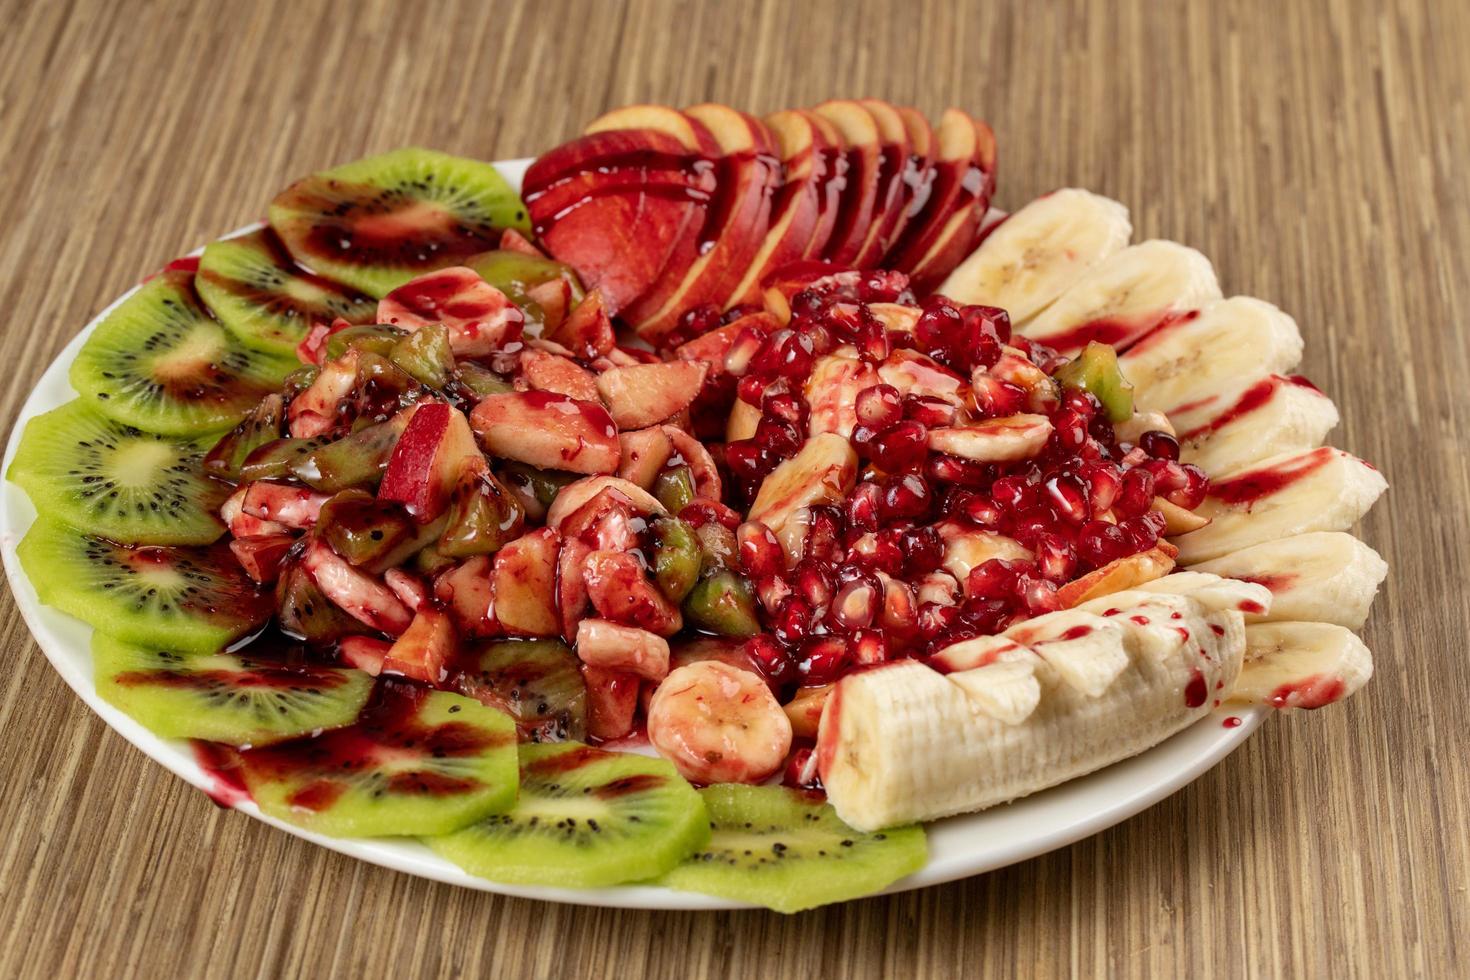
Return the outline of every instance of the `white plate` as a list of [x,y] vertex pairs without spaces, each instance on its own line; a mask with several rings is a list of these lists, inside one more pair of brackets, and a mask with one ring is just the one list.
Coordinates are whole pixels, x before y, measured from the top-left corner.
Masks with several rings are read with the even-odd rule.
[[[924,869],[890,886],[888,894],[928,886],[996,869],[1062,847],[1114,825],[1148,807],[1202,775],[1243,742],[1265,720],[1265,708],[1227,705],[1150,751],[1096,773],[1002,807],[936,822],[928,827],[930,860]],[[17,605],[43,652],[68,685],[115,731],[156,761],[197,788],[211,790],[213,778],[200,767],[188,743],[158,737],[103,700],[94,689],[90,651],[91,627],[40,604],[19,563],[15,548],[36,515],[26,495],[9,482],[0,483],[0,552]],[[337,839],[298,828],[264,815],[252,802],[243,802],[235,808],[273,826],[343,854],[392,869],[456,885],[534,899],[608,907],[678,909],[728,909],[748,907],[741,903],[649,886],[630,886],[585,890],[505,885],[471,876],[415,841]],[[21,410],[4,455],[4,468],[10,468],[25,422],[76,397],[67,380],[67,371],[79,348],[110,307],[85,327],[51,364]],[[496,165],[517,188],[529,159]],[[1223,719],[1232,714],[1242,720],[1238,727],[1226,728]]]

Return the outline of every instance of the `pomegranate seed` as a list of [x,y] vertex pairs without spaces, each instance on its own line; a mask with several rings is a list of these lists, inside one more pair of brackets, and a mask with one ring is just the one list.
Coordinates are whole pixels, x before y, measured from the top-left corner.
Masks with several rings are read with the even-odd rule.
[[900,638],[909,636],[917,628],[917,604],[913,589],[906,583],[896,578],[889,578],[883,582],[884,591],[882,625],[889,635]]
[[859,391],[855,401],[855,411],[858,422],[877,430],[885,429],[903,418],[903,401],[897,389],[887,384],[879,384]]
[[900,302],[903,295],[908,288],[909,278],[905,273],[894,270],[872,270],[865,273],[858,286],[858,296],[864,303],[879,303]]
[[1118,527],[1128,538],[1133,553],[1143,552],[1152,549],[1157,543],[1159,535],[1150,522],[1143,517],[1127,519],[1119,523]]
[[1022,476],[1008,476],[995,481],[992,487],[991,494],[994,503],[1003,513],[1008,512],[1014,514],[1036,502],[1035,489]]
[[980,335],[988,337],[1003,344],[1011,342],[1012,330],[1008,312],[1002,308],[984,305],[969,305],[961,308],[967,327],[978,331]]
[[1069,474],[1051,478],[1044,484],[1045,498],[1054,511],[1065,520],[1074,524],[1081,524],[1090,517],[1086,486],[1075,476]]
[[792,594],[792,588],[783,576],[774,575],[767,578],[756,580],[756,591],[763,607],[770,616],[775,614],[784,600]]
[[833,636],[810,637],[802,644],[799,658],[796,665],[806,684],[814,686],[829,683],[837,679],[849,662],[849,651],[847,643],[843,639]]
[[1178,461],[1180,453],[1180,446],[1177,439],[1166,432],[1158,430],[1148,430],[1141,435],[1137,446],[1150,456],[1159,459]]
[[1058,597],[1055,584],[1039,576],[1025,575],[1018,579],[1017,593],[1027,612],[1031,615],[1039,615],[1060,609],[1063,605]]
[[736,531],[737,547],[741,569],[748,577],[758,580],[777,575],[785,569],[785,555],[779,541],[769,527],[758,521],[747,521],[739,526]]
[[823,788],[817,767],[817,755],[811,747],[806,746],[794,749],[783,770],[782,784],[795,789],[808,790],[819,790]]
[[927,602],[920,605],[918,622],[921,635],[928,641],[933,641],[938,637],[947,633],[959,622],[960,611],[958,605]]
[[805,400],[798,395],[788,392],[780,392],[773,394],[767,393],[763,400],[763,415],[799,426],[805,426],[808,416],[808,410]]
[[795,679],[796,672],[795,665],[774,638],[767,634],[759,634],[746,641],[743,650],[770,681],[779,685],[785,684]]
[[[1012,601],[1007,599],[985,598],[976,597],[968,600],[960,607],[962,621],[974,630],[970,635],[986,635],[1000,632],[1013,613]],[[952,631],[950,642],[958,641]]]
[[1063,409],[1052,418],[1054,430],[1050,441],[1052,445],[1065,451],[1075,451],[1081,448],[1088,438],[1087,421],[1073,410]]
[[809,607],[813,609],[826,607],[831,600],[833,592],[833,583],[831,574],[823,564],[809,560],[803,560],[797,567],[793,581],[797,593],[802,596]]
[[1075,389],[1068,389],[1061,398],[1061,408],[1072,412],[1084,420],[1090,422],[1100,406],[1095,397],[1088,392]]
[[887,520],[910,518],[919,518],[927,513],[932,502],[932,493],[928,484],[921,476],[915,473],[907,473],[899,477],[890,479],[884,487],[883,506],[883,517]]
[[1001,511],[994,501],[985,497],[975,496],[961,508],[961,512],[967,519],[983,528],[990,529],[997,529],[1001,522]]
[[904,555],[898,543],[893,536],[876,534],[872,532],[867,532],[858,537],[848,549],[848,559],[853,566],[873,571],[879,571],[892,575],[901,574],[904,562]]
[[1122,475],[1116,466],[1105,462],[1091,462],[1083,465],[1079,471],[1079,475],[1085,482],[1088,488],[1088,500],[1092,513],[1102,513],[1108,511],[1113,505],[1122,489]]
[[829,608],[827,621],[834,630],[845,633],[871,626],[878,617],[880,609],[880,588],[876,580],[865,576],[847,581],[839,587]]
[[1079,529],[1076,542],[1076,552],[1080,560],[1092,568],[1102,567],[1112,561],[1132,553],[1132,543],[1126,533],[1122,531],[1115,525],[1100,521],[1089,521]]
[[888,659],[888,644],[881,630],[859,629],[852,635],[850,646],[852,658],[856,663],[866,665],[882,663]]
[[942,361],[949,362],[952,340],[961,336],[964,329],[964,319],[959,310],[945,304],[930,301],[925,303],[925,308],[916,321],[914,331],[915,339],[920,350]]
[[771,619],[772,630],[777,640],[784,646],[789,648],[799,643],[809,634],[812,624],[813,610],[809,604],[796,595],[791,595],[781,605]]
[[732,531],[740,526],[741,518],[738,512],[719,502],[704,497],[692,502],[684,507],[677,516],[693,527],[698,528],[711,523],[717,523]]
[[1182,466],[1178,463],[1170,460],[1150,459],[1139,467],[1153,475],[1155,483],[1154,494],[1165,496],[1186,487],[1189,482],[1189,478]]
[[1028,567],[1028,563],[1003,559],[990,559],[971,569],[965,583],[965,596],[992,599],[1003,599],[1014,595],[1017,576]]
[[899,545],[903,561],[903,569],[906,575],[913,577],[923,575],[939,567],[944,557],[944,543],[937,529],[932,526],[924,526],[903,531]]
[[747,373],[750,362],[765,343],[765,335],[755,328],[747,326],[738,333],[725,355],[724,366],[725,372],[735,376],[742,376]]
[[1029,547],[1039,535],[1057,531],[1059,526],[1056,516],[1047,508],[1039,506],[1024,510],[1012,518],[1011,535]]
[[1122,516],[1129,517],[1137,516],[1148,511],[1152,504],[1155,494],[1155,481],[1153,475],[1146,470],[1135,467],[1125,471],[1122,477],[1120,490],[1113,509]]
[[796,424],[764,414],[759,422],[753,439],[769,459],[795,453],[804,442],[804,435]]
[[873,462],[887,472],[900,472],[914,468],[923,463],[927,452],[927,429],[923,424],[909,419],[896,423],[880,433],[867,447]]
[[737,395],[741,401],[756,407],[760,407],[763,394],[769,383],[769,379],[763,376],[755,374],[746,374],[737,385]]
[[809,524],[803,537],[803,555],[810,559],[832,562],[838,559],[842,550],[843,528],[841,514],[834,506],[824,505],[810,508]]
[[1020,413],[1026,408],[1027,394],[1024,388],[1010,382],[983,375],[977,375],[972,381],[971,391],[976,413],[982,417],[1003,417]]
[[942,427],[952,425],[956,416],[956,409],[952,404],[938,397],[911,394],[904,397],[902,402],[903,416],[927,427]]
[[810,289],[804,289],[794,295],[790,301],[790,305],[793,315],[805,318],[816,319],[825,313],[828,303],[827,299],[818,291]]
[[983,486],[988,480],[989,476],[988,468],[982,463],[953,456],[932,453],[928,458],[925,469],[928,476],[935,481],[973,487]]
[[783,328],[771,334],[766,340],[761,349],[750,362],[749,369],[752,374],[769,376],[774,375],[793,380],[803,379],[809,375],[814,362],[814,353],[811,338],[789,328]]
[[1072,543],[1060,534],[1046,533],[1038,536],[1035,545],[1035,559],[1038,569],[1043,577],[1052,582],[1060,584],[1071,580],[1074,576],[1077,564],[1076,556]]
[[1183,464],[1181,468],[1185,476],[1185,485],[1165,495],[1166,499],[1175,504],[1188,510],[1194,510],[1203,502],[1208,492],[1209,485],[1208,478],[1204,471],[1194,464]]
[[866,531],[876,530],[879,525],[879,516],[882,499],[882,489],[878,484],[871,481],[866,481],[856,486],[845,502],[844,507],[846,519],[850,528]]

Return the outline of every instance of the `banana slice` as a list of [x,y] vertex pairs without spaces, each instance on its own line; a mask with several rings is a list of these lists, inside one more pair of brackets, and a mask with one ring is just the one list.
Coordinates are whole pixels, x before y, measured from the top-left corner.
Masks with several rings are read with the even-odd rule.
[[881,382],[878,373],[874,367],[858,358],[852,348],[841,348],[832,354],[824,356],[816,361],[803,389],[804,396],[809,406],[809,435],[836,433],[846,438],[850,437],[856,424],[855,406],[858,393]]
[[951,679],[970,699],[972,706],[997,721],[1010,725],[1020,724],[1033,713],[1040,701],[1041,687],[1036,677],[1034,658],[999,661],[951,675]]
[[945,546],[941,565],[961,584],[965,582],[971,569],[993,558],[1009,560],[1031,560],[1034,556],[1032,552],[1010,537],[951,520],[945,520],[935,525]]
[[1026,337],[1046,344],[1065,354],[1080,350],[1090,341],[1099,341],[1123,349],[1163,323],[1219,298],[1221,294],[1212,264],[1202,253],[1172,241],[1152,240],[1130,246],[1093,267],[1018,331]]
[[1275,455],[1320,447],[1328,434],[1339,422],[1339,414],[1331,399],[1303,378],[1271,374],[1240,388],[1221,400],[1221,408],[1207,421],[1177,432],[1181,445],[1181,460],[1195,464],[1210,473],[1225,473]]
[[1172,540],[1179,549],[1178,563],[1187,566],[1214,559],[1257,544],[1307,532],[1344,530],[1363,516],[1388,486],[1382,475],[1370,465],[1336,448],[1324,447],[1303,453],[1283,454],[1214,480],[1208,495],[1196,512],[1211,519],[1210,525]]
[[1062,783],[1137,753],[1161,741],[1212,710],[1214,692],[1234,685],[1244,650],[1244,627],[1238,612],[1208,613],[1192,601],[1179,626],[1204,642],[1182,643],[1160,659],[1133,649],[1126,630],[1094,630],[1095,655],[1106,657],[1122,649],[1127,665],[1099,696],[1088,695],[1037,657],[1034,675],[1039,687],[1036,705],[1018,723],[1005,720],[972,692],[1011,677],[986,675],[1008,661],[945,676],[915,661],[903,661],[847,676],[836,686],[823,715],[818,736],[819,769],[830,800],[845,822],[866,830],[986,808]]
[[1119,357],[1121,370],[1134,386],[1135,404],[1139,411],[1157,410],[1167,413],[1182,432],[1208,422],[1242,384],[1272,373],[1285,374],[1299,364],[1304,344],[1295,321],[1270,303],[1247,297],[1235,297],[1206,305],[1198,311],[1169,321],[1139,340]]
[[942,649],[929,658],[928,663],[937,669],[946,672],[965,672],[1000,662],[1008,655],[1014,654],[1029,657],[1030,653],[1022,643],[1008,636],[994,635],[976,637],[956,643]]
[[1279,708],[1318,708],[1339,700],[1357,691],[1372,677],[1373,665],[1371,653],[1358,637],[1345,627],[1327,623],[1281,622],[1248,626],[1245,631],[1247,648],[1245,662],[1231,693],[1232,700],[1265,704]]
[[1003,220],[939,287],[938,292],[962,303],[998,306],[1008,311],[1014,324],[1023,323],[1054,300],[1085,271],[1126,246],[1132,230],[1127,210],[1122,204],[1081,189],[1066,188],[1038,198]]
[[1201,605],[1185,595],[1152,594],[1132,590],[1091,600],[1076,608],[1094,613],[1117,623],[1127,635],[1128,646],[1156,663],[1163,663],[1177,654],[1193,638],[1187,629],[1178,625],[1184,620],[1201,612]]
[[789,555],[799,556],[801,528],[798,513],[810,507],[840,501],[851,490],[856,478],[858,459],[848,440],[840,435],[829,433],[810,437],[797,454],[774,468],[763,480],[747,519],[762,521],[780,538]]
[[1314,532],[1262,543],[1195,566],[1193,570],[1257,583],[1270,591],[1272,596],[1268,614],[1247,615],[1247,622],[1279,620],[1329,623],[1355,630],[1362,627],[1389,567],[1376,551],[1347,532]]
[[1000,418],[987,419],[960,426],[933,428],[928,431],[928,445],[931,450],[981,462],[1001,462],[1029,458],[1038,454],[1054,431],[1051,421],[1044,415],[1024,413]]
[[1074,609],[1047,614],[1025,622],[1007,630],[1005,635],[1027,646],[1066,684],[1089,697],[1100,697],[1129,665],[1130,654],[1123,640],[1124,631],[1117,622]]

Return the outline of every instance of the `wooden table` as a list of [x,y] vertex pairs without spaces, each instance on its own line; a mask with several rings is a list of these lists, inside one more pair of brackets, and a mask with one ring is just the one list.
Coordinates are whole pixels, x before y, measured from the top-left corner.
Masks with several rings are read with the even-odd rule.
[[1140,237],[1174,237],[1212,255],[1226,290],[1267,297],[1296,316],[1308,340],[1305,369],[1343,408],[1336,443],[1379,463],[1395,485],[1364,528],[1394,568],[1366,634],[1380,672],[1366,692],[1329,711],[1277,719],[1205,778],[1122,826],[1040,859],[957,884],[800,915],[640,913],[547,905],[449,888],[348,860],[211,804],[107,730],[56,677],[32,642],[7,593],[0,601],[0,730],[0,976],[369,975],[701,976],[1216,975],[1445,976],[1470,970],[1467,729],[1470,511],[1470,262],[1470,6],[1450,0],[1286,3],[840,3],[484,2],[0,0],[0,264],[6,283],[0,416],[7,424],[54,353],[107,301],[161,262],[254,218],[287,180],[326,165],[411,142],[487,158],[535,155],[605,108],[633,101],[726,101],[756,111],[866,93],[938,111],[951,102],[986,115],[1001,139],[1001,205],[1074,183],[1126,201]]

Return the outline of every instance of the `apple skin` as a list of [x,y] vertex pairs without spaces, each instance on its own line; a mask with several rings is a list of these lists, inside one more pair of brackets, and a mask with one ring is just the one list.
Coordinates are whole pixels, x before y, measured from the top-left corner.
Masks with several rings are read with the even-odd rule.
[[495,456],[527,463],[538,468],[563,470],[585,474],[615,473],[621,458],[617,427],[608,411],[599,403],[574,399],[552,392],[527,391],[492,395],[481,400],[472,411],[470,421],[484,448]]
[[297,539],[292,534],[276,533],[249,537],[232,539],[229,543],[230,549],[251,579],[260,584],[267,584],[277,580],[282,561]]
[[426,605],[416,612],[410,626],[385,654],[381,669],[384,673],[394,673],[429,684],[440,684],[447,676],[446,666],[454,655],[456,644],[455,630],[449,614]]
[[848,166],[835,226],[820,257],[843,267],[853,267],[863,248],[874,220],[879,189],[879,176],[882,165],[882,147],[877,122],[869,111],[855,100],[830,100],[817,105],[812,111],[832,124],[843,136]]
[[909,163],[910,145],[904,122],[894,106],[881,100],[865,99],[857,102],[874,119],[879,140],[879,166],[875,188],[872,223],[853,262],[859,268],[874,267],[896,238],[895,230],[904,215],[904,177]]
[[641,678],[629,672],[603,669],[583,664],[582,669],[588,697],[588,735],[601,740],[621,738],[631,734],[638,702]]
[[450,495],[461,479],[485,469],[487,465],[466,419],[457,409],[442,401],[422,405],[413,415],[394,448],[378,492],[379,499],[399,502],[419,524],[429,523],[444,513]]

